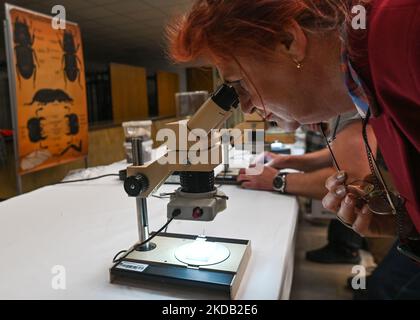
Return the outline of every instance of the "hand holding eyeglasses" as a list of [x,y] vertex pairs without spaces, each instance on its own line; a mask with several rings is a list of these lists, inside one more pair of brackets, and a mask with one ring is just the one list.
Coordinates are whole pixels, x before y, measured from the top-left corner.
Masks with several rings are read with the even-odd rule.
[[[420,235],[417,231],[404,206],[404,199],[398,195],[391,192],[386,183],[382,175],[369,144],[366,130],[370,114],[369,109],[364,120],[362,134],[367,153],[371,174],[369,178],[362,181],[357,181],[346,183],[347,177],[346,173],[341,171],[330,145],[330,139],[326,137],[325,129],[322,124],[319,126],[324,137],[328,148],[331,154],[332,161],[338,172],[328,179],[326,183],[326,187],[329,191],[323,200],[323,205],[328,209],[337,213],[337,218],[345,225],[363,236],[377,237],[392,236],[398,235],[399,243],[397,249],[406,256],[420,264]],[[331,141],[335,140],[335,137],[340,119],[340,115],[337,119]]]
[[375,213],[370,209],[375,203],[369,203],[370,196],[373,199],[378,199],[369,186],[362,184],[346,184],[347,176],[345,172],[341,171],[327,179],[326,186],[328,193],[323,200],[323,204],[325,208],[333,212],[337,213],[337,218],[356,232],[363,236],[373,237],[396,236],[396,226],[395,215],[389,214],[381,214]]

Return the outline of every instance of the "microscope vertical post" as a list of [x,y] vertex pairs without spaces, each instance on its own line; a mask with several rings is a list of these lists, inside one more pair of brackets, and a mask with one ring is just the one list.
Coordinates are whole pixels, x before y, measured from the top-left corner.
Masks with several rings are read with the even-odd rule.
[[[136,205],[137,219],[139,239],[139,243],[141,243],[149,238],[148,220],[147,199],[142,197],[136,197]],[[143,138],[132,138],[132,145],[133,163],[135,166],[139,166],[143,165],[142,146]],[[144,251],[148,251],[153,249],[155,247],[149,242],[142,246],[137,248],[137,250]]]
[[229,171],[229,153],[230,139],[230,135],[227,128],[227,122],[225,122],[222,138],[223,151],[223,155],[224,171],[225,172]]

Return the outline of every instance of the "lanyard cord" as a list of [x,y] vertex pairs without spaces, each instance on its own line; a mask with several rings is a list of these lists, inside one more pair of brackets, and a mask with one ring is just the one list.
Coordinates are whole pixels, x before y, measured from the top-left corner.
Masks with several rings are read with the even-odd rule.
[[362,133],[365,146],[370,169],[373,177],[373,182],[377,190],[383,189],[384,191],[382,195],[384,201],[388,202],[396,216],[397,224],[398,237],[401,243],[406,243],[408,240],[414,229],[411,221],[408,217],[406,210],[404,206],[403,200],[400,196],[396,197],[392,197],[390,190],[388,188],[374,157],[371,149],[369,143],[367,135],[367,127],[371,114],[369,108],[363,121],[363,126]]
[[394,200],[391,195],[389,188],[388,188],[380,170],[373,155],[373,153],[370,147],[367,135],[367,127],[370,117],[370,110],[368,110],[365,117],[363,121],[363,126],[362,133],[367,155],[370,170],[372,174],[374,182],[375,187],[379,190],[384,190],[383,196],[385,201],[389,203],[395,215],[397,210],[397,206],[395,205]]
[[331,138],[328,138],[326,132],[325,128],[324,123],[319,123],[319,127],[324,138],[326,144],[329,150],[332,161],[334,166],[338,172],[342,170],[341,169],[336,159],[331,147],[330,142],[331,140],[331,142],[335,140],[341,118],[341,115],[338,115],[336,121],[333,133],[332,134]]

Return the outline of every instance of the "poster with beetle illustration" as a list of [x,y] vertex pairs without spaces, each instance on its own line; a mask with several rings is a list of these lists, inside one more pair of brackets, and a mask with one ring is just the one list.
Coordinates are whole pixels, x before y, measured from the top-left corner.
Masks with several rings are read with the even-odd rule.
[[6,14],[8,34],[8,57],[11,91],[15,93],[12,106],[15,117],[14,121],[17,139],[17,150],[19,171],[20,175],[40,170],[86,157],[88,152],[88,121],[82,44],[80,30],[77,24],[66,22],[64,29],[53,28],[52,17],[7,4],[6,5]]

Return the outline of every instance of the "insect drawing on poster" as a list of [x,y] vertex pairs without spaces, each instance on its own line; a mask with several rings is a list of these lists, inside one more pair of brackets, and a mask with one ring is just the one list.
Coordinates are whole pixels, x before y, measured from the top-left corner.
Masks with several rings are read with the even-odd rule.
[[67,87],[67,81],[73,82],[77,79],[80,86],[80,71],[79,66],[82,64],[80,60],[77,55],[77,53],[80,47],[80,44],[76,44],[75,38],[72,32],[68,30],[64,30],[62,40],[60,38],[58,42],[63,52],[62,61],[62,65],[65,84]]
[[14,21],[14,28],[13,37],[15,45],[14,48],[16,59],[16,66],[19,84],[21,86],[21,77],[27,80],[33,77],[33,85],[35,88],[37,65],[39,68],[39,65],[36,53],[33,47],[35,40],[35,35],[33,31],[31,34],[32,27],[29,26],[25,18],[22,19],[17,16]]

